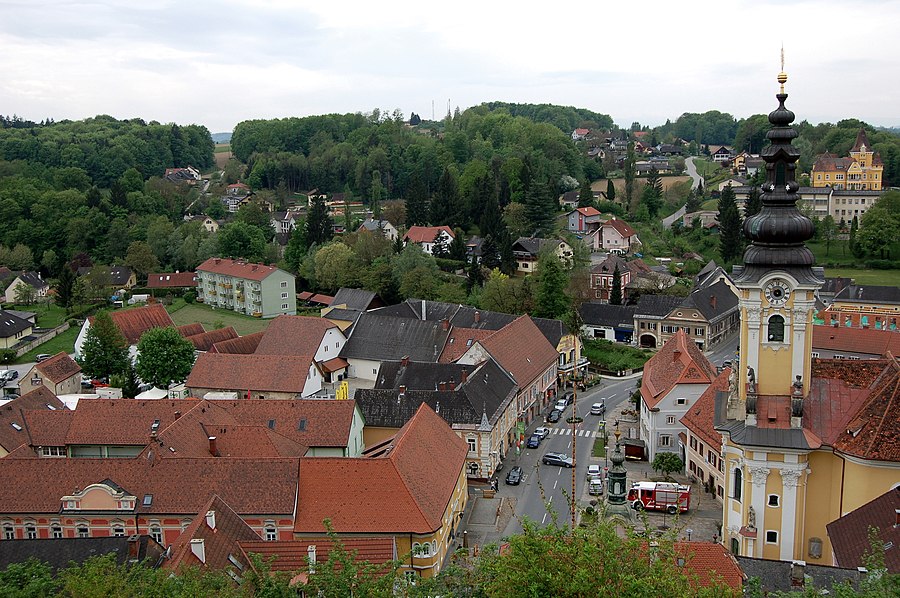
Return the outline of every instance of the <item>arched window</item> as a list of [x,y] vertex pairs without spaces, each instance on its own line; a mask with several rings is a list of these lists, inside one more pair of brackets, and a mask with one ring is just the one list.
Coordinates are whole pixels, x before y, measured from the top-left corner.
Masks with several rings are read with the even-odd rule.
[[113,537],[123,537],[126,535],[125,528],[124,524],[120,521],[114,521],[111,525],[111,531]]
[[34,521],[26,521],[24,526],[26,539],[38,539],[37,527]]
[[736,538],[732,538],[731,541],[731,551],[733,555],[739,555],[739,540]]
[[785,321],[783,317],[779,315],[774,315],[768,319],[768,332],[767,337],[769,342],[784,342],[785,326]]
[[3,536],[5,540],[11,540],[15,539],[15,529],[13,523],[9,522],[4,522],[2,528],[3,526]]
[[162,544],[163,538],[162,529],[158,523],[154,523],[149,526],[149,534],[157,543]]
[[277,541],[277,530],[274,522],[270,521],[266,521],[264,525],[264,539],[267,541]]
[[734,476],[734,484],[732,497],[740,502],[742,495],[742,488],[743,482],[742,477],[742,473],[741,469],[735,469]]
[[85,523],[79,523],[76,527],[76,534],[78,538],[86,538],[90,537],[90,533],[89,526]]
[[417,542],[412,544],[412,554],[415,558],[421,555],[422,549],[421,545]]
[[50,534],[51,538],[58,539],[63,538],[63,527],[57,522],[53,522],[50,527]]

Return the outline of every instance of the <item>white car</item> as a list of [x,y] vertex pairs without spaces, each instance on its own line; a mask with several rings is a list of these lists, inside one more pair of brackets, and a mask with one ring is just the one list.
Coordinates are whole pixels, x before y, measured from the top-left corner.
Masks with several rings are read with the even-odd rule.
[[605,411],[605,400],[600,400],[602,401],[592,404],[590,411],[591,415],[602,415]]
[[586,476],[588,480],[595,478],[602,478],[602,471],[600,465],[594,464],[588,465],[587,476]]
[[547,437],[550,433],[550,429],[546,427],[539,427],[534,430],[534,434],[538,435],[543,439]]
[[561,399],[556,403],[554,408],[560,411],[565,411],[566,407],[568,406],[568,402],[564,399]]

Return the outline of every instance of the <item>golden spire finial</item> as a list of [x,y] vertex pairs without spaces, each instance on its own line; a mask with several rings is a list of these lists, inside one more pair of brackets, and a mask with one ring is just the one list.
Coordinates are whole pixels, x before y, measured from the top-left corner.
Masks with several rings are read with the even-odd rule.
[[780,93],[784,95],[784,85],[788,78],[786,73],[784,70],[784,49],[782,43],[781,54],[781,71],[778,75],[777,79],[780,84]]

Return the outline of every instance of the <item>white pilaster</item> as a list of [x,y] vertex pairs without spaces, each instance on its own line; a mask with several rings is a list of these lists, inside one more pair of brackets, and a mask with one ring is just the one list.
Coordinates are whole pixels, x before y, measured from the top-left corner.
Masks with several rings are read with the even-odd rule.
[[756,517],[755,527],[757,531],[757,541],[754,547],[753,554],[748,556],[762,558],[762,548],[765,543],[765,520],[766,498],[766,482],[770,471],[769,467],[751,466],[749,469],[752,483],[751,502]]
[[782,505],[780,559],[785,561],[803,557],[802,545],[799,550],[795,550],[796,519],[797,509],[797,489],[800,484],[800,478],[803,470],[793,469],[779,469],[782,480]]

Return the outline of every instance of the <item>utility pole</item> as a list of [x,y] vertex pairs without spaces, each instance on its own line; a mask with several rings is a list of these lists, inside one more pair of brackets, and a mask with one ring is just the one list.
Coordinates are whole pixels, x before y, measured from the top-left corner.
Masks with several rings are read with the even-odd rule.
[[571,530],[573,535],[576,527],[576,502],[577,498],[576,494],[577,474],[577,432],[576,428],[577,412],[577,368],[573,376],[572,433],[572,458],[573,462],[572,473],[571,513]]

